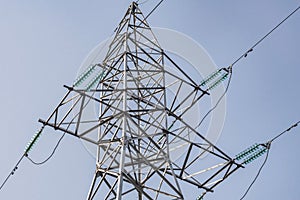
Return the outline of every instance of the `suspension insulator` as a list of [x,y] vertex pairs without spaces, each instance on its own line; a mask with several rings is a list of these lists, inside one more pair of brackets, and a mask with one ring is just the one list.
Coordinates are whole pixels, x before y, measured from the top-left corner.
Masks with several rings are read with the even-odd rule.
[[97,64],[93,65],[88,68],[75,80],[74,85],[76,87],[80,85],[94,72],[95,68],[97,65],[95,65]]
[[27,145],[24,151],[25,151],[26,156],[33,147],[38,140],[41,135],[42,132],[44,128],[44,126],[42,127],[41,128],[36,134],[35,133],[29,143]]

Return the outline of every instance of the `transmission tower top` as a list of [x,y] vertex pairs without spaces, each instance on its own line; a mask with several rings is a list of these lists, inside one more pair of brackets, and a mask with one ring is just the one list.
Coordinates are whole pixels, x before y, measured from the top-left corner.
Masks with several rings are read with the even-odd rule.
[[[194,115],[202,98],[209,95],[210,91],[227,78],[230,72],[226,69],[220,69],[202,81],[195,80],[164,51],[157,40],[145,17],[139,8],[137,3],[132,2],[116,30],[105,57],[101,62],[91,63],[75,81],[72,87],[66,86],[68,92],[47,120],[39,120],[44,125],[77,137],[97,147],[96,170],[88,196],[88,200],[95,199],[185,199],[183,185],[189,185],[202,189],[206,192],[212,192],[214,187],[220,183],[234,171],[241,166],[234,160],[205,138],[198,130],[199,121],[195,120]],[[210,154],[214,162],[206,163],[197,161],[205,154]]]

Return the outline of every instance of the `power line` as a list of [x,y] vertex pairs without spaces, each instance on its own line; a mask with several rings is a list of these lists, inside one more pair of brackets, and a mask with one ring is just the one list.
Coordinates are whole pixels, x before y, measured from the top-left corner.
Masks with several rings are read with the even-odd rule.
[[164,0],[161,0],[149,13],[145,18],[144,20],[148,20],[146,19],[159,7]]
[[232,77],[232,66],[231,66],[227,68],[229,74],[229,78],[224,92],[223,93],[219,98],[216,103],[203,117],[196,127],[196,128],[200,127],[200,126],[210,113],[216,109],[219,104],[226,94],[228,92]]
[[294,10],[285,18],[272,29],[259,40],[243,54],[236,60],[233,62],[231,66],[235,65],[238,62],[243,58],[247,57],[248,53],[252,52],[255,47],[257,46],[264,40],[273,32],[278,28],[288,19],[300,9],[300,6],[299,6]]
[[14,174],[18,168],[18,166],[22,160],[23,160],[25,156],[27,156],[29,152],[30,152],[34,145],[37,141],[41,135],[42,132],[44,128],[44,127],[43,125],[37,133],[36,133],[28,144],[23,154],[17,163],[2,184],[0,188],[0,190],[2,189],[7,182],[9,178],[13,175],[14,175]]
[[[248,53],[252,52],[255,47],[257,46],[265,39],[274,31],[278,28],[288,19],[295,13],[300,9],[300,6],[299,6],[285,18],[278,24],[259,40],[248,50],[236,60],[232,63],[228,69],[230,69],[230,77],[225,90],[223,94],[222,94],[217,102],[208,112],[202,119],[199,125],[203,122],[206,117],[216,108],[222,99],[223,99],[229,88],[230,82],[231,82],[232,72],[231,70],[233,65],[240,61],[243,57],[247,57]],[[52,156],[53,156],[59,145],[65,135],[65,132],[58,141],[52,152],[44,161],[40,162],[36,162],[31,159],[28,155],[27,153],[24,153],[15,166],[11,172],[7,177],[0,187],[0,191],[1,190],[8,180],[15,172],[18,168],[18,166],[25,156],[26,157],[34,164],[39,165],[46,163]],[[267,161],[269,152],[269,149],[268,149],[266,157],[256,176],[241,199],[239,200],[241,200],[246,196],[253,184],[254,184]],[[297,126],[300,122],[299,120],[298,122],[287,129],[273,138],[267,143],[270,144],[284,134]],[[145,18],[145,20],[159,7],[164,0],[161,0],[150,12]],[[141,3],[141,4],[145,3],[150,0],[147,0]]]
[[267,161],[269,154],[269,149],[268,147],[267,153],[265,159],[260,168],[258,172],[253,180],[249,186],[244,194],[240,199],[241,200],[243,200],[246,196],[250,190],[251,188],[254,184],[258,178],[261,172]]
[[272,29],[259,40],[248,50],[243,54],[228,67],[227,70],[229,71],[230,75],[230,77],[225,90],[223,94],[220,97],[215,105],[206,113],[197,126],[198,127],[199,127],[210,113],[215,110],[220,102],[224,97],[228,91],[231,80],[232,74],[232,67],[243,58],[247,57],[248,54],[253,51],[254,48],[258,45],[265,39],[281,25],[295,13],[300,9],[300,6],[299,6],[294,10],[285,18]]
[[[44,124],[41,128],[34,136],[27,146],[24,153],[11,172],[4,181],[1,186],[0,189],[1,190],[11,176],[12,175],[13,175],[18,168],[18,166],[25,156],[26,157],[34,164],[37,165],[41,165],[45,163],[51,159],[52,158],[60,143],[64,137],[66,132],[69,128],[73,122],[79,114],[79,113],[72,118],[70,122],[66,128],[66,130],[60,138],[54,148],[52,152],[44,161],[40,162],[36,162],[29,157],[28,156],[29,151],[33,148],[34,144],[36,143],[42,132],[44,128]],[[90,98],[85,104],[83,107],[84,108],[88,105],[91,100]],[[93,96],[94,94],[96,92],[93,92]]]
[[[206,113],[197,126],[198,127],[202,124],[206,117],[215,109],[216,109],[221,100],[222,100],[228,91],[231,82],[232,74],[232,67],[243,58],[246,58],[249,53],[253,51],[253,49],[266,39],[268,36],[278,28],[288,19],[295,13],[300,9],[300,6],[299,6],[294,10],[285,18],[272,29],[259,40],[243,54],[236,60],[227,68],[230,74],[229,80],[227,84],[226,88],[224,92],[220,97],[216,104]],[[258,172],[253,180],[242,197],[241,196],[240,200],[243,200],[246,196],[258,178],[261,172],[267,161],[269,154],[270,146],[272,142],[280,137],[292,129],[296,127],[300,124],[300,120],[273,138],[268,142],[267,143],[267,153],[265,159],[260,168]]]
[[65,135],[65,131],[58,141],[54,148],[52,152],[45,160],[40,162],[36,162],[31,158],[27,155],[26,156],[30,162],[31,161],[33,164],[37,165],[41,165],[45,163],[52,158],[60,143],[64,137]]
[[296,127],[297,127],[299,123],[300,125],[300,121],[296,122],[296,123],[292,125],[288,128],[277,135],[267,142],[265,145],[267,149],[267,153],[264,161],[255,177],[249,186],[244,194],[240,199],[241,200],[243,200],[246,196],[250,190],[252,186],[253,186],[260,174],[267,161],[269,154],[270,148],[273,141],[274,141],[291,130]]
[[52,152],[44,161],[40,162],[36,162],[34,161],[29,157],[27,152],[25,152],[14,167],[12,171],[9,174],[2,184],[1,183],[0,190],[1,190],[7,182],[9,178],[13,175],[14,175],[14,174],[18,168],[19,165],[24,158],[25,157],[29,159],[33,164],[37,165],[41,165],[47,162],[54,154],[60,143],[65,135],[65,132],[60,138],[57,143]]
[[300,125],[300,121],[296,122],[296,123],[292,125],[288,128],[276,136],[269,141],[272,142],[280,137],[291,130],[292,129],[298,126],[299,123]]
[[[31,159],[28,155],[29,152],[32,148],[35,143],[36,143],[37,139],[40,136],[36,136],[33,138],[35,139],[30,142],[28,147],[26,148],[24,153],[19,160],[7,177],[2,184],[1,183],[0,190],[1,190],[7,182],[10,177],[15,173],[18,168],[19,165],[24,158],[25,157],[29,159],[33,164],[37,165],[41,165],[45,163],[52,158],[60,143],[64,137],[65,135],[65,131],[58,141],[54,148],[52,152],[44,161],[40,162],[36,162]],[[41,131],[43,128],[42,126],[42,128]],[[40,131],[39,133],[41,133]]]
[[1,190],[11,176],[14,175],[14,174],[18,168],[18,166],[25,156],[25,155],[24,153],[17,163],[13,169],[9,174],[0,187],[0,191]]

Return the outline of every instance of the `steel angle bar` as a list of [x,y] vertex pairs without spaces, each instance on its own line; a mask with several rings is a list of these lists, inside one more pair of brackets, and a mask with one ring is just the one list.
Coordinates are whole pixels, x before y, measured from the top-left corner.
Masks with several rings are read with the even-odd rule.
[[123,18],[121,22],[117,28],[115,32],[116,32],[115,37],[121,34],[122,31],[127,24],[127,23],[129,20],[125,18]]
[[165,90],[165,87],[144,87],[134,88],[128,87],[127,90],[134,90],[132,91],[137,90],[157,90],[162,91],[160,90]]
[[144,15],[142,13],[143,12],[137,13],[139,14],[139,16],[140,14],[143,19],[140,18],[136,15],[134,15],[136,19],[137,18],[140,23],[138,26],[140,26],[142,24],[145,26],[150,28],[150,27],[146,20],[145,19]]
[[87,134],[93,130],[106,123],[115,117],[118,117],[118,115],[122,115],[120,114],[122,113],[116,115],[116,116],[112,116],[105,120],[101,120],[98,122],[100,123],[87,130],[82,133],[78,134],[79,137],[81,137]]
[[[162,100],[157,98],[153,95],[151,95],[151,93],[148,95],[152,97],[149,100],[145,100],[144,96],[143,98],[138,96],[134,94],[130,94],[130,96],[137,99],[137,100],[141,100],[142,102],[147,104],[148,106],[148,104],[156,108],[162,106],[160,107],[165,107],[161,101]],[[152,98],[157,102],[155,103],[151,102]],[[149,93],[150,91],[145,90],[145,92]],[[158,103],[161,105],[156,104]]]
[[[151,81],[153,81],[153,83],[151,83],[153,86],[154,84],[154,83],[160,86],[161,86],[162,78],[163,80],[163,75],[159,75],[161,73],[163,72],[160,72],[160,73],[154,74],[144,77],[140,80],[147,79],[149,79],[147,83],[146,84],[146,85],[141,84],[146,87],[149,85],[150,85],[150,80]],[[160,76],[159,77],[155,79],[153,78],[155,75],[158,75]]]
[[163,106],[154,103],[148,100],[145,100],[145,99],[134,94],[130,94],[130,97],[134,99],[139,100],[144,103],[148,106],[150,106],[154,108],[161,109],[165,109],[164,105],[161,105]]
[[85,95],[84,97],[83,95],[82,100],[80,107],[79,115],[77,121],[75,132],[76,136],[77,135],[79,127],[79,126],[81,119],[82,113],[84,106]]
[[157,70],[145,69],[140,70],[136,69],[132,69],[129,71],[136,72],[141,72],[141,71],[146,73],[155,72],[153,73],[158,72],[163,72],[165,71],[161,69]]
[[[150,137],[148,137],[148,140],[151,141],[149,142],[155,146],[155,148],[156,148],[160,150],[160,152],[162,152],[165,157],[168,157],[167,153],[163,151],[163,149]],[[140,131],[140,132],[146,136],[148,136],[148,134],[142,129],[137,125],[139,124],[136,124],[136,122],[130,118],[129,118],[136,126]]]
[[[189,161],[188,165],[185,166],[186,169],[190,167],[196,162],[197,162],[198,159],[202,157],[200,156],[202,156],[206,153],[208,152],[211,147],[211,146],[206,147],[208,148],[202,148],[203,151],[197,156],[193,159],[194,160]],[[214,151],[209,151],[212,152]],[[204,149],[206,150],[203,150]]]
[[220,153],[228,159],[226,160],[231,160],[233,159],[226,154],[220,149],[213,144],[198,132],[184,121],[183,119],[178,118],[180,121],[181,122],[186,126],[197,135],[203,140],[207,142],[209,144]]
[[88,193],[87,200],[91,200],[92,198],[91,197],[93,190],[95,186],[95,184],[97,177],[97,173],[95,173],[93,179]]
[[80,99],[80,94],[76,94],[78,95],[75,95],[67,99],[64,100],[66,101],[61,102],[60,106],[62,106],[74,100],[79,97]]
[[101,100],[94,97],[85,93],[86,92],[82,92],[74,89],[72,90],[74,91],[81,94],[83,96],[85,96],[92,100],[93,100],[97,102],[105,105],[109,107],[113,108],[122,112],[122,110],[118,109],[120,108],[115,107],[110,104],[106,103],[105,101],[101,101]]
[[[149,125],[150,126],[160,129],[162,129],[162,127],[158,125],[156,125],[152,122],[146,121],[148,120],[140,119],[140,118],[133,115],[129,115],[130,117],[140,120],[141,122],[145,122],[144,123]],[[140,129],[144,131],[142,132],[145,132],[146,135],[146,131],[149,129]],[[134,121],[133,119],[132,121]]]
[[[186,96],[183,100],[179,101],[181,102],[179,103],[178,104],[173,110],[169,110],[172,112],[176,112],[176,110],[180,108],[186,101],[189,101],[187,100],[191,98],[190,97],[193,95],[194,91],[196,94],[197,90],[194,90],[192,91],[187,95]],[[203,95],[204,93],[201,94],[199,100]]]
[[[111,159],[110,163],[108,165],[105,169],[106,170],[111,169],[114,162],[117,165],[119,165],[119,163],[116,159],[117,156],[120,151],[120,145],[116,146],[116,148],[111,148],[111,144],[109,144],[106,148],[102,145],[100,145],[100,149],[101,147],[105,152],[104,151],[104,155],[101,160],[102,161],[97,162],[98,171],[99,171],[103,168],[101,168],[101,163],[105,163],[109,159]],[[117,174],[116,172],[112,172],[110,173]],[[110,151],[112,152],[107,152]]]
[[119,61],[122,60],[124,55],[127,52],[123,52],[119,53],[118,51],[119,54],[112,56],[114,57],[109,57],[109,59],[105,61],[107,66],[111,69],[116,69],[114,70],[118,71],[116,67],[117,63],[118,64],[122,65],[122,62]]
[[46,121],[47,122],[51,121],[50,120],[53,116],[53,114],[54,116],[60,106],[62,105],[62,102],[64,102],[71,92],[71,90],[69,89],[65,96],[63,98],[60,102],[56,108],[49,117]]
[[[160,189],[156,189],[146,186],[143,187],[146,189],[151,190],[155,192],[157,192],[163,195],[168,196],[173,198],[171,199],[176,199],[177,200],[178,198],[179,197],[172,194],[168,193],[164,191],[158,190]],[[157,197],[154,199],[157,200]]]
[[170,86],[177,84],[175,83],[180,82],[179,86],[176,92],[175,97],[172,102],[170,107],[169,110],[172,110],[174,105],[175,105],[175,103],[179,95],[179,93],[181,89],[183,82],[178,79],[171,84],[165,87],[167,88],[172,87]]
[[[171,187],[180,197],[182,197],[182,193],[178,190],[176,190],[178,189],[174,187],[176,186],[172,186],[174,185],[170,183],[168,179],[163,176],[160,172],[161,171],[155,170],[155,174],[156,173],[165,181],[167,185]],[[150,166],[152,166],[150,167],[154,169],[158,169],[161,167],[156,167],[151,164],[144,156],[145,155],[142,155],[136,148],[136,151],[139,155],[140,153],[141,158]],[[131,147],[135,148],[134,146]]]
[[154,60],[154,63],[150,62],[147,60],[145,60],[145,59],[135,55],[130,52],[127,52],[128,55],[132,56],[132,57],[137,59],[140,60],[146,64],[147,64],[159,70],[163,70],[163,66],[160,63],[153,59],[151,55],[150,56],[147,52],[146,55],[144,50],[143,52],[146,56],[147,54],[147,58],[151,58],[152,61]]
[[[182,118],[182,117],[185,113],[191,109],[192,109],[192,106],[187,106],[185,110],[178,110],[181,111],[179,116],[177,117],[181,118]],[[203,92],[195,101],[190,104],[193,105],[201,99],[205,94]]]
[[[184,141],[189,143],[207,152],[216,156],[220,158],[228,161],[232,159],[228,159],[226,156],[222,156],[223,154],[221,155],[209,150],[208,149],[208,148],[206,148],[202,147],[202,145],[195,143],[187,139],[167,130],[165,130],[167,133],[173,135],[175,137],[177,137]],[[209,143],[207,144],[211,145]],[[211,146],[208,147],[210,148]]]
[[222,181],[219,181],[213,184],[210,188],[211,190],[221,183],[222,182],[227,178],[238,169],[241,167],[243,167],[238,165],[232,170],[227,172],[226,173],[222,179]]
[[214,178],[222,172],[228,167],[232,164],[233,161],[226,163],[223,167],[216,172],[208,179],[202,184],[205,185],[208,183]]
[[[162,179],[159,184],[159,186],[156,192],[156,196],[155,199],[157,199],[159,194],[159,191],[161,191],[161,188],[163,181]],[[165,176],[167,168],[165,168],[165,172],[164,170],[163,174]]]
[[152,200],[152,198],[143,190],[143,186],[139,185],[129,174],[125,173],[123,173],[124,175],[130,183],[134,185],[136,189],[140,192],[148,199]]
[[[208,191],[209,191],[213,192],[210,189],[204,186],[202,186],[202,184],[197,180],[192,177],[191,179],[193,180],[188,179],[184,179],[177,174],[175,174],[176,178],[178,178],[180,180],[193,185],[199,188],[201,187],[202,188]],[[168,171],[166,171],[166,174],[171,175],[172,175],[172,173]],[[162,171],[163,169],[164,171],[163,167],[162,169],[158,169]],[[173,165],[177,166],[174,162]],[[187,172],[184,173],[188,174]]]
[[225,165],[229,163],[230,162],[225,162],[223,163],[222,163],[215,165],[211,167],[209,167],[207,168],[194,173],[187,176],[183,177],[183,179],[187,179],[200,174],[210,171],[217,168]]
[[[142,70],[138,71],[140,72],[140,76],[138,77],[140,82],[139,82],[141,85],[141,81],[145,79],[148,79],[153,81],[159,85],[161,85],[157,82],[161,80],[161,78],[157,80],[153,78],[153,76],[160,75],[162,78],[163,74],[162,76],[163,71],[159,71],[153,72],[150,74],[146,72],[145,72]],[[132,73],[131,69],[129,72],[130,72],[130,77],[135,78],[136,78]],[[146,85],[150,84],[149,83],[149,80],[148,83]]]
[[116,125],[117,123],[121,121],[122,120],[117,119],[114,123],[112,123],[109,121],[106,126],[105,124],[102,125],[106,127],[105,128],[102,132],[101,135],[98,136],[98,142],[102,141],[104,137],[108,135],[108,133],[112,133],[110,134],[114,135],[112,129],[115,128],[118,130],[120,127],[120,125]]
[[[83,100],[81,99],[85,97],[83,96],[82,96],[78,98],[72,105],[61,120],[58,124],[55,123],[56,126],[61,126],[61,125],[64,121],[74,109],[77,104],[78,104],[80,100]],[[55,119],[57,119],[58,111],[58,109],[55,117]],[[78,114],[76,114],[76,118],[77,116]],[[80,112],[81,112],[80,110],[79,114]]]
[[[136,31],[139,35],[140,37],[145,39],[145,40],[149,42],[149,45],[147,43],[143,43],[138,40],[134,40],[131,38],[128,39],[134,43],[134,44],[138,44],[140,50],[141,49],[145,49],[141,47],[141,45],[145,46],[145,47],[150,49],[151,51],[151,52],[150,52],[146,54],[150,54],[154,53],[152,52],[153,50],[154,51],[160,55],[162,55],[162,48],[157,44],[148,38],[145,37],[144,34],[138,31]],[[152,45],[154,46],[149,46],[151,45]]]
[[[144,32],[141,32],[138,30],[135,31],[137,32],[139,36],[143,38],[158,49],[161,51],[155,50],[160,53],[161,53],[163,49],[162,48],[159,44],[159,43],[156,37],[155,36],[155,35],[152,30],[151,28],[149,31],[153,37],[154,41],[156,42],[153,42],[153,40],[151,40],[142,33]],[[138,41],[139,43],[139,40]]]
[[37,120],[44,125],[45,125],[49,126],[57,130],[59,130],[63,132],[65,132],[74,136],[78,137],[74,132],[70,131],[69,130],[64,128],[58,127],[54,124],[52,123],[50,123],[41,119]]
[[207,188],[208,187],[212,185],[215,185],[223,181],[224,179],[221,178],[217,180],[206,184]]
[[188,75],[188,74],[183,71],[169,56],[164,52],[163,53],[163,54],[176,68],[188,79],[192,82],[194,87],[196,87],[199,85],[189,76]]
[[110,185],[110,183],[108,186],[110,189],[105,198],[105,200],[107,200],[111,193],[115,193],[114,194],[115,197],[112,199],[116,199],[117,194],[116,193],[114,190],[115,186],[116,187],[118,180],[118,179],[112,184],[114,185]]
[[[161,68],[165,68],[156,60],[147,52],[137,43],[136,44],[143,53],[149,57],[146,57],[151,59],[149,60],[151,60],[157,65],[155,66],[156,65],[151,65],[153,66],[157,68],[159,68],[156,66],[159,66]],[[132,54],[132,56],[136,56],[134,55]]]
[[129,24],[129,27],[132,29],[138,29],[136,28],[145,29],[147,30],[152,29],[150,27],[140,26],[132,24]]
[[182,166],[180,172],[179,176],[182,177],[184,170],[185,172],[187,161],[188,163],[189,158],[193,145],[194,144],[189,143],[189,147],[187,151],[187,155],[186,155]]
[[[81,124],[90,123],[94,123],[98,122],[98,119],[94,119],[96,120],[84,120],[80,122]],[[78,122],[70,121],[72,122],[66,122],[62,123],[62,125],[75,124]]]

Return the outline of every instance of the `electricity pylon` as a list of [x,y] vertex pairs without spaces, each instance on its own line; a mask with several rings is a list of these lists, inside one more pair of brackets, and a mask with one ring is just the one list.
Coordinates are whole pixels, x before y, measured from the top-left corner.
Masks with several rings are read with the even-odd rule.
[[[193,80],[179,65],[166,54],[157,40],[137,3],[133,2],[115,31],[115,35],[102,62],[91,64],[75,81],[72,87],[66,86],[68,92],[47,120],[38,120],[43,124],[77,137],[97,147],[96,164],[96,169],[87,199],[165,199],[184,199],[184,192],[181,185],[186,184],[203,189],[204,193],[213,191],[215,187],[241,166],[233,159],[205,138],[198,130],[199,121],[193,120],[194,112],[203,97],[208,96],[211,90],[227,78],[230,70],[224,68],[220,69],[202,81]],[[211,161],[205,164],[199,159],[205,154],[209,154]],[[172,71],[167,70],[166,65],[171,67]]]

